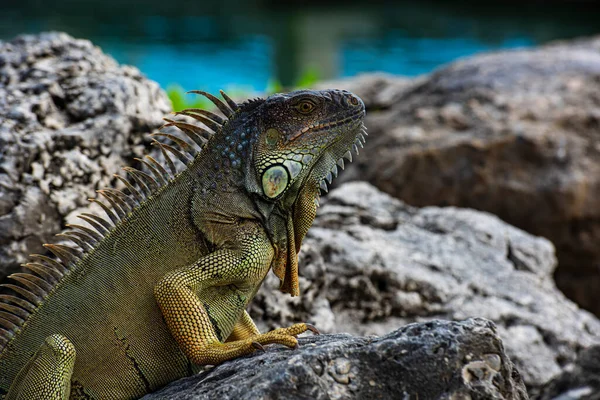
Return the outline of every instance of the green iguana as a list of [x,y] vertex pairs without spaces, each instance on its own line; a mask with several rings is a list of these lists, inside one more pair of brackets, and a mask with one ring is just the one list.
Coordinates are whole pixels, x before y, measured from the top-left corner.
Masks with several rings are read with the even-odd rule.
[[[261,334],[245,310],[271,267],[281,282],[281,290],[294,296],[299,295],[297,255],[302,241],[316,214],[320,189],[325,190],[345,157],[352,159],[349,150],[363,143],[365,106],[358,97],[344,90],[296,91],[237,104],[221,91],[224,101],[207,93],[195,91],[211,100],[224,116],[194,108],[175,113],[198,120],[203,126],[181,120],[166,119],[166,126],[176,127],[186,135],[182,138],[162,130],[154,135],[167,138],[171,144],[155,141],[165,158],[165,167],[150,155],[141,160],[148,172],[126,167],[133,181],[115,175],[126,187],[125,191],[107,189],[98,191],[108,204],[92,199],[104,209],[108,219],[85,213],[80,216],[90,226],[70,225],[71,230],[60,234],[76,245],[45,244],[57,259],[33,254],[36,261],[23,265],[29,271],[10,275],[14,283],[4,284],[4,294],[0,294],[0,395],[6,399],[134,399],[198,370],[198,365],[215,364],[255,351],[272,342],[296,348],[296,335],[315,328],[305,322]],[[169,153],[186,165],[179,172]]]

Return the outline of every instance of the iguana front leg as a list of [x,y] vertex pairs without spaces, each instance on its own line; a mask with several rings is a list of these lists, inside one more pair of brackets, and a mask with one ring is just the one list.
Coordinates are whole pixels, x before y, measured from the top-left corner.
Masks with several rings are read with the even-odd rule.
[[273,247],[263,230],[250,222],[238,230],[237,237],[230,243],[237,243],[235,247],[221,249],[207,255],[194,264],[169,273],[155,286],[155,296],[170,331],[184,353],[195,364],[217,364],[227,360],[251,353],[262,345],[277,343],[296,348],[297,342],[295,336],[311,328],[305,324],[296,324],[289,328],[281,329],[263,334],[255,334],[254,328],[246,328],[244,334],[239,328],[235,334],[242,334],[246,338],[224,343],[225,339],[235,330],[235,326],[243,313],[248,300],[246,296],[252,295],[268,271],[274,255]]
[[60,335],[50,335],[38,350],[16,376],[4,400],[68,400],[70,395],[71,381],[75,359],[75,348],[68,339]]

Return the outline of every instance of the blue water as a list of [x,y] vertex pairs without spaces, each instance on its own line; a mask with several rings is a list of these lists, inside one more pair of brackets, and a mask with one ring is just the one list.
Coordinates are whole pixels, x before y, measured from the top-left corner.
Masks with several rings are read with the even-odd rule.
[[535,2],[524,4],[501,2],[474,3],[470,5],[458,1],[380,2],[303,2],[301,7],[286,6],[274,1],[256,1],[248,2],[231,0],[192,2],[183,0],[131,2],[116,0],[54,0],[52,4],[39,0],[23,0],[16,2],[0,0],[0,40],[7,40],[20,33],[58,30],[91,40],[120,62],[137,66],[141,71],[164,87],[176,84],[186,89],[263,91],[277,82],[294,87],[309,71],[321,79],[352,76],[364,72],[381,71],[408,76],[424,74],[458,58],[486,51],[538,45],[552,40],[600,33],[598,8],[591,4],[575,2],[550,6]]
[[463,37],[437,38],[413,38],[400,35],[393,32],[388,37],[379,41],[367,40],[357,40],[344,44],[342,51],[343,60],[341,74],[343,76],[351,76],[364,72],[383,71],[399,75],[414,76],[429,72],[436,67],[463,57],[482,52],[502,49],[531,47],[537,43],[531,38],[523,37],[508,38],[491,46],[475,38]]
[[[274,76],[271,64],[272,47],[268,38],[260,36],[250,36],[231,43],[205,43],[175,44],[155,43],[135,44],[108,42],[98,42],[104,51],[116,58],[119,62],[136,66],[150,78],[158,82],[165,88],[171,85],[176,84],[187,90],[203,88],[213,92],[222,89],[228,90],[265,91],[270,78]],[[244,62],[239,62],[240,58],[244,58]]]

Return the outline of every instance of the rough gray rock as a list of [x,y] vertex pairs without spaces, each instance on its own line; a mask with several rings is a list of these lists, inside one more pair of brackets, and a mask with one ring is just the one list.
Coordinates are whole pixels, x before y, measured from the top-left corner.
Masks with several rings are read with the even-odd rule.
[[180,380],[153,394],[145,396],[143,400],[162,399],[194,400],[207,399],[447,399],[528,399],[525,388],[517,371],[504,352],[502,343],[492,323],[482,319],[470,319],[463,322],[436,321],[409,325],[381,337],[353,337],[349,335],[329,335],[301,338],[299,349],[293,350],[272,346],[265,352],[227,362],[199,375]]
[[600,400],[600,346],[592,346],[581,353],[575,364],[569,366],[562,374],[556,377],[545,386],[542,391],[533,397],[537,400]]
[[427,76],[410,81],[383,75],[367,76],[326,84],[349,89],[364,98],[368,110],[366,124],[371,134],[363,156],[342,176],[342,180],[362,179],[414,206],[452,205],[488,211],[529,232],[549,238],[555,245],[560,263],[556,275],[557,285],[574,301],[600,316],[600,304],[597,300],[600,282],[600,181],[600,37],[592,39],[554,44],[531,50],[507,51],[475,56],[450,64]]
[[87,198],[93,197],[94,189],[116,185],[112,174],[119,172],[121,165],[131,165],[132,158],[143,153],[142,136],[161,124],[161,118],[170,111],[170,102],[157,84],[144,78],[136,68],[120,65],[86,40],[77,40],[63,33],[47,34],[21,36],[9,42],[0,42],[0,278],[13,270],[33,252],[43,252],[42,243],[55,241],[52,235],[60,231],[65,222],[76,222],[75,217],[87,204]]
[[466,209],[429,207],[420,209],[411,207],[363,182],[351,182],[333,190],[319,210],[315,225],[309,232],[300,254],[301,294],[297,299],[276,293],[277,279],[270,275],[251,307],[251,313],[259,322],[262,329],[273,328],[301,321],[314,322],[322,331],[380,335],[408,323],[438,319],[460,320],[474,316],[487,318],[495,322],[511,359],[517,366],[528,388],[533,389],[541,386],[574,360],[583,348],[600,342],[600,321],[568,300],[554,285],[552,273],[556,263],[551,243],[545,239],[532,236],[503,222],[493,215]]

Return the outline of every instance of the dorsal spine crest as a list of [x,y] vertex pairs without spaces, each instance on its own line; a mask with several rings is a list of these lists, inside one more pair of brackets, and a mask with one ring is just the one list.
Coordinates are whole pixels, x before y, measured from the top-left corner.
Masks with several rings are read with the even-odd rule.
[[[223,113],[225,117],[201,109],[188,109],[174,114],[192,118],[206,126],[198,126],[185,121],[165,118],[166,124],[152,137],[161,137],[170,141],[173,145],[153,140],[152,144],[158,146],[165,160],[166,167],[149,155],[136,160],[147,167],[148,173],[129,167],[123,168],[131,175],[131,180],[117,174],[113,176],[121,182],[129,193],[113,188],[98,190],[97,193],[105,199],[107,204],[97,198],[89,200],[102,208],[108,218],[104,218],[90,213],[83,213],[77,217],[88,223],[90,227],[67,223],[68,230],[57,235],[70,241],[75,245],[55,244],[44,244],[45,248],[52,252],[56,258],[52,258],[38,254],[30,255],[37,262],[30,262],[23,265],[24,271],[10,275],[11,282],[0,285],[3,289],[7,289],[11,293],[0,293],[0,354],[51,292],[106,237],[134,210],[176,178],[178,171],[169,153],[173,155],[188,167],[205,147],[211,137],[221,133],[227,123],[238,116],[241,106],[221,91],[224,102],[209,93],[198,91],[191,91],[206,97]],[[185,135],[184,139],[161,130],[168,127],[175,127]],[[185,140],[190,139],[196,146]]]

